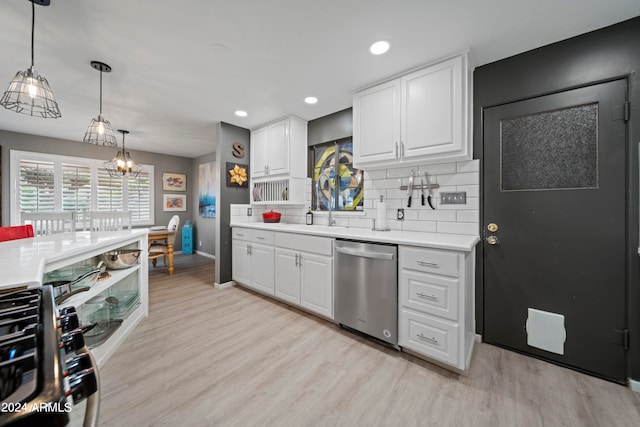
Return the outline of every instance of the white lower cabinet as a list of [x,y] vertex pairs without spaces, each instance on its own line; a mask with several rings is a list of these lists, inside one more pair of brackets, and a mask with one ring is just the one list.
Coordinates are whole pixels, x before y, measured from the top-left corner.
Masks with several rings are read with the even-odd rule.
[[276,247],[275,260],[275,296],[329,318],[333,318],[333,289],[332,285],[333,269],[333,261],[331,256],[323,255],[283,248]]
[[333,320],[333,239],[292,233],[284,233],[237,227],[232,229],[232,277],[235,282],[265,294],[272,295],[284,301]]
[[274,295],[274,261],[273,232],[257,230],[234,228],[232,233],[233,237],[232,244],[232,279],[236,282],[260,292],[270,295]]
[[473,288],[474,251],[466,252],[406,246],[399,246],[399,345],[404,349],[458,371],[465,372],[469,367],[475,336]]

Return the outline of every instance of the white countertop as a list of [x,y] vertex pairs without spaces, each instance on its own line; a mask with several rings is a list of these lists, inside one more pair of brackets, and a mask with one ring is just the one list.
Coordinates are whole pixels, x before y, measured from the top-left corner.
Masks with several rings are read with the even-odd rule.
[[8,241],[0,243],[0,289],[4,289],[24,285],[31,287],[40,285],[47,264],[80,255],[98,249],[130,240],[133,236],[137,237],[148,234],[148,229],[134,229],[130,230],[111,232],[91,232],[87,231],[71,233],[62,233]]
[[230,227],[238,227],[313,235],[340,238],[407,245],[466,251],[471,251],[479,241],[479,237],[475,236],[407,231],[375,231],[368,229],[351,227],[315,225],[308,226],[303,224],[269,223],[259,223],[232,223]]

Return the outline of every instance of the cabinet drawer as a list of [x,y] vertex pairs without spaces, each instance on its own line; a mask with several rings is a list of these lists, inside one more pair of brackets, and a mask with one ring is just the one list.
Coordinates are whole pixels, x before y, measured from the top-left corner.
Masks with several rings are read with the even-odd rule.
[[445,275],[455,277],[459,277],[460,255],[458,252],[433,249],[412,247],[408,246],[401,246],[399,249],[399,256],[400,268],[421,271],[441,275]]
[[251,241],[253,242],[260,243],[268,245],[273,245],[275,238],[275,233],[272,231],[268,231],[255,229],[251,229]]
[[405,270],[401,270],[400,275],[400,283],[399,296],[401,305],[412,309],[442,317],[454,321],[458,320],[459,305],[458,301],[459,289],[459,283],[457,279],[446,277],[429,275],[424,273]]
[[233,239],[242,240],[246,240],[246,241],[250,240],[252,229],[232,227],[232,237]]
[[282,233],[280,232],[275,234],[275,245],[279,247],[323,255],[332,256],[333,242],[332,238],[314,236],[292,233]]
[[459,326],[453,323],[439,320],[404,309],[401,309],[400,316],[400,346],[407,348],[430,357],[452,365],[459,366]]

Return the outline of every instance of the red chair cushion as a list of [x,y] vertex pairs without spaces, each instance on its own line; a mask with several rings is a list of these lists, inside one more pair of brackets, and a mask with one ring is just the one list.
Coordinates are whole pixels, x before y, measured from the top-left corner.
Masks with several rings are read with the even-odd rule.
[[33,227],[31,224],[19,226],[0,227],[0,242],[5,241],[21,239],[25,238],[34,237],[34,232]]

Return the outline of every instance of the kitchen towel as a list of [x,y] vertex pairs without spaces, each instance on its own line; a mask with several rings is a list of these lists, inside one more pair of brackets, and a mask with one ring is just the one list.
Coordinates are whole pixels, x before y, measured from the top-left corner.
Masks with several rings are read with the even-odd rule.
[[554,353],[564,355],[564,343],[566,339],[566,331],[564,325],[564,316],[556,313],[549,312],[528,308],[528,317],[526,322],[527,340],[527,345]]
[[381,194],[380,198],[380,202],[379,200],[377,208],[376,229],[379,230],[384,230],[387,228],[386,207],[386,202],[383,201],[383,197]]

